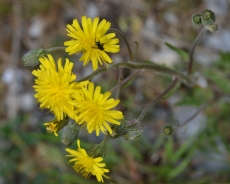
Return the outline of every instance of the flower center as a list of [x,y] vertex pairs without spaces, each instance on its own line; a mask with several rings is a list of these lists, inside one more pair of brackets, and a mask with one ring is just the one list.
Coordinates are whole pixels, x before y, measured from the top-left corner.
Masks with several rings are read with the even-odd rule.
[[84,42],[84,48],[86,51],[92,49],[95,45],[95,40],[90,37],[90,38],[85,39]]

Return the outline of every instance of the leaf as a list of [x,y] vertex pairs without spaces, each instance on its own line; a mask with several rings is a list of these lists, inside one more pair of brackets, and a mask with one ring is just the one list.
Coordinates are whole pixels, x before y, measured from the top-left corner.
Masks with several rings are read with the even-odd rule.
[[183,143],[175,153],[172,160],[174,163],[178,162],[180,158],[181,159],[183,155],[183,153],[184,155],[186,151],[187,152],[194,142],[197,137],[195,136],[191,136],[193,137],[190,137],[187,141]]
[[186,94],[180,101],[175,104],[178,105],[188,105],[199,106],[204,103],[211,99],[212,97],[212,93],[208,90],[203,89],[199,87],[194,87],[193,89],[189,91],[190,92]]
[[174,155],[173,154],[173,143],[174,145],[173,138],[172,137],[168,137],[167,141],[165,142],[164,147],[166,155],[165,158],[166,156],[167,162],[167,163],[171,163],[173,159]]
[[216,83],[216,85],[220,87],[224,92],[229,93],[230,93],[230,89],[229,80],[227,77],[223,76],[222,77],[222,73],[215,72],[210,70],[206,70],[208,71],[205,71],[205,76],[207,77],[215,83]]
[[178,53],[181,58],[187,61],[189,58],[189,54],[183,50],[172,45],[166,42],[165,43],[166,47],[167,46],[174,51]]
[[175,168],[171,170],[171,171],[167,176],[167,178],[171,180],[171,179],[176,177],[177,176],[182,172],[183,172],[189,163],[193,156],[194,152],[195,151],[191,151],[188,156],[184,159],[183,160],[178,166],[174,167]]
[[139,148],[131,143],[132,142],[122,142],[121,145],[124,150],[126,150],[133,155],[135,159],[140,160],[138,161],[142,160],[143,157],[139,150]]

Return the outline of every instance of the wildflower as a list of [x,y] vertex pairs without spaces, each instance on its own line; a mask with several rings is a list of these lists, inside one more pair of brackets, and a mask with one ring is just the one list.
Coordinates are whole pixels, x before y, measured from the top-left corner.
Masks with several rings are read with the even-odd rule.
[[74,99],[76,99],[77,107],[75,113],[78,115],[75,117],[75,121],[79,124],[87,123],[86,124],[89,133],[91,133],[95,130],[98,137],[101,130],[104,134],[107,130],[111,135],[112,131],[108,123],[108,122],[113,124],[120,125],[120,123],[118,120],[124,119],[123,118],[122,112],[121,112],[117,110],[111,110],[116,106],[117,106],[120,101],[118,100],[119,99],[115,100],[112,98],[109,99],[110,95],[111,97],[111,92],[107,92],[103,94],[101,94],[101,88],[102,87],[98,86],[94,90],[94,85],[91,81],[87,87],[83,88],[79,93],[79,95]]
[[103,162],[103,158],[102,157],[98,157],[94,158],[89,155],[88,154],[85,149],[81,148],[80,145],[80,140],[77,140],[78,149],[77,150],[73,150],[68,148],[66,148],[66,151],[70,153],[70,155],[65,155],[68,157],[74,157],[68,162],[75,162],[73,168],[75,171],[81,173],[83,177],[88,178],[92,175],[96,176],[98,182],[104,182],[103,179],[103,177],[105,177],[109,179],[110,178],[103,173],[109,173],[109,170],[104,168],[106,165],[105,163],[101,163],[102,160]]
[[57,132],[62,129],[62,128],[68,124],[69,120],[68,116],[67,118],[66,116],[63,120],[59,121],[58,121],[55,119],[50,122],[49,122],[43,124],[47,127],[46,129],[48,133],[54,133],[56,137],[57,136],[58,136]]
[[84,66],[90,62],[88,61],[92,61],[93,70],[96,70],[98,67],[98,63],[103,64],[112,63],[112,59],[108,55],[106,52],[115,53],[119,52],[120,46],[116,44],[119,42],[118,38],[113,38],[117,35],[114,33],[110,33],[106,34],[112,24],[104,19],[99,23],[99,18],[97,17],[93,19],[82,16],[82,29],[77,19],[73,20],[73,25],[67,25],[67,29],[68,34],[67,35],[72,38],[71,40],[64,42],[64,45],[67,46],[66,51],[70,55],[75,54],[82,53],[80,60],[84,62]]
[[56,68],[56,63],[51,55],[48,55],[48,58],[44,57],[39,59],[41,64],[39,69],[33,70],[32,74],[37,77],[35,80],[35,85],[33,86],[36,92],[37,92],[34,96],[40,104],[41,109],[45,108],[50,110],[55,116],[58,121],[63,120],[66,115],[73,119],[74,116],[74,108],[75,104],[71,96],[76,90],[88,83],[86,81],[79,83],[73,81],[78,77],[71,72],[74,64],[67,59],[64,68],[62,65],[62,61],[60,58],[58,61],[58,65]]

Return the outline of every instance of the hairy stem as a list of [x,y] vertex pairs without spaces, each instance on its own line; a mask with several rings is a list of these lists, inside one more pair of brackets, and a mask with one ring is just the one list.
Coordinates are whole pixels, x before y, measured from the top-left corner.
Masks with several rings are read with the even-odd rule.
[[205,33],[206,29],[205,27],[203,28],[202,28],[195,40],[192,45],[189,52],[189,59],[188,68],[188,72],[187,70],[188,75],[191,75],[192,71],[193,63],[193,57],[195,49],[201,39],[202,35]]
[[143,119],[149,110],[157,103],[167,94],[172,90],[177,83],[178,82],[178,78],[176,77],[169,87],[165,90],[157,97],[148,104],[146,106],[143,110],[139,116],[136,120],[136,122],[142,122]]
[[110,32],[114,32],[118,34],[120,35],[118,36],[122,36],[121,37],[124,41],[128,50],[130,59],[130,61],[133,61],[133,58],[131,50],[128,42],[123,33],[117,29],[114,28],[110,28],[109,32],[110,30]]
[[48,49],[45,49],[47,53],[53,52],[61,50],[63,50],[67,47],[61,46],[57,47],[53,47]]
[[163,74],[171,76],[175,76],[182,80],[188,84],[191,84],[192,82],[189,77],[188,77],[182,73],[176,71],[172,69],[159,65],[153,63],[145,62],[120,62],[118,63],[112,64],[107,67],[100,68],[89,75],[79,80],[78,82],[88,80],[92,80],[95,76],[99,74],[107,71],[111,69],[112,68],[117,68],[121,67],[122,68],[139,69],[143,69],[150,70]]

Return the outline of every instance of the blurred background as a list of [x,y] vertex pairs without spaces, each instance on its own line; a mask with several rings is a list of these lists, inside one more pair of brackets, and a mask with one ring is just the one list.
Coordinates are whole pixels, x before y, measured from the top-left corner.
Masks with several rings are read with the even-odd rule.
[[[39,66],[25,68],[20,58],[31,49],[63,46],[63,42],[69,40],[66,34],[66,24],[72,24],[73,19],[81,20],[82,15],[93,18],[97,16],[112,23],[112,27],[121,30],[129,42],[136,61],[150,60],[156,63],[170,67],[182,72],[186,70],[188,58],[187,54],[192,43],[201,28],[192,25],[191,20],[192,14],[201,13],[206,9],[210,9],[216,13],[216,22],[220,29],[214,33],[206,32],[195,52],[194,58],[195,62],[194,70],[200,84],[192,89],[182,85],[168,98],[163,100],[154,107],[143,120],[143,133],[139,140],[127,141],[122,138],[108,140],[105,162],[110,171],[109,175],[110,179],[104,183],[129,184],[180,183],[230,183],[230,109],[229,105],[230,101],[229,71],[230,67],[230,26],[229,22],[230,10],[230,1],[224,0],[83,0],[0,0],[0,109],[0,184],[38,184],[42,183],[69,184],[97,183],[96,178],[85,179],[73,170],[66,157],[65,145],[61,143],[61,132],[58,137],[47,133],[42,123],[52,120],[52,116],[48,111],[39,109],[33,97],[34,93],[33,87],[34,79],[31,72]],[[161,93],[170,84],[171,78],[148,71],[142,71],[129,85],[121,89],[120,102],[119,108],[128,120],[136,119],[141,111],[149,101]],[[79,79],[92,72],[92,66],[83,67],[82,62],[78,62],[79,56],[69,56],[61,50],[53,54],[54,58],[67,57],[75,63],[74,70]],[[106,91],[115,85],[117,80],[117,70],[99,75],[93,80]],[[192,116],[199,106],[213,98],[214,93],[219,95],[220,99],[208,106],[182,129],[178,126]],[[103,136],[88,135],[86,131],[82,131],[79,135],[83,148],[88,148],[94,143],[98,143],[102,140]],[[121,52],[111,55],[114,62],[127,61],[129,56],[124,43],[120,38]],[[174,128],[174,135],[167,137],[162,132],[162,127],[167,124],[171,124]],[[126,77],[133,71],[127,69],[124,76]],[[73,150],[77,147],[75,142],[70,146]],[[168,43],[175,47],[169,47],[164,43]],[[134,42],[138,42],[137,50]]]

